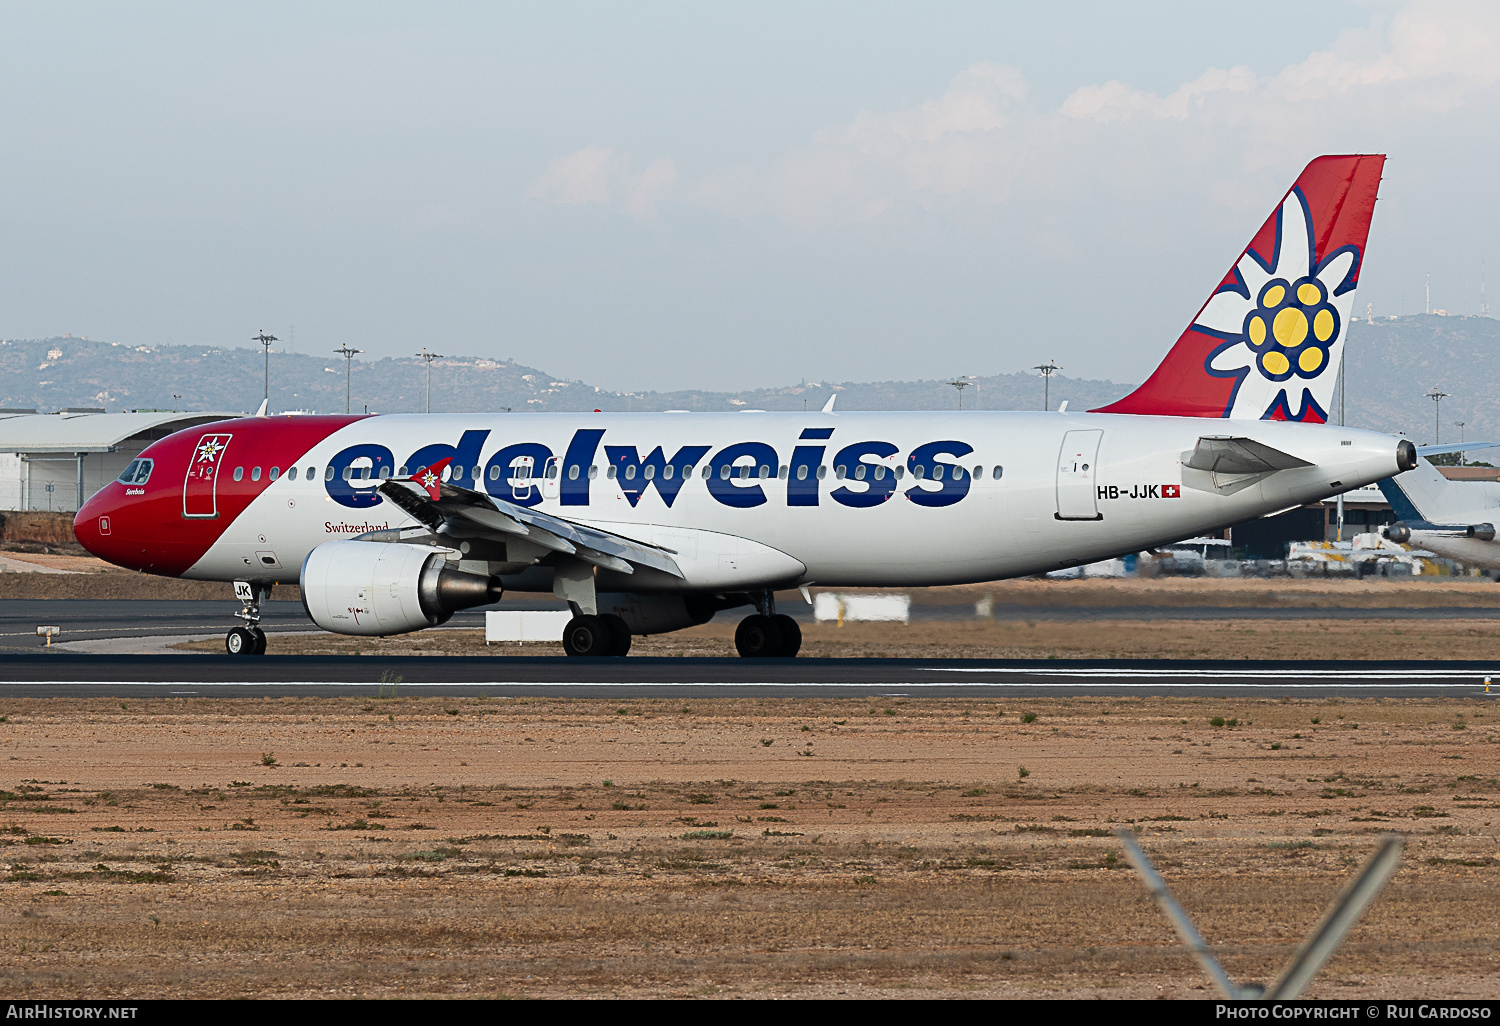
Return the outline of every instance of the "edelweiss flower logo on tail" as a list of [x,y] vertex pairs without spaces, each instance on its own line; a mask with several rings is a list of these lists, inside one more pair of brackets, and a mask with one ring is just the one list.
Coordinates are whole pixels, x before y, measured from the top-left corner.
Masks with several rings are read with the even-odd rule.
[[1267,419],[1327,422],[1335,388],[1344,330],[1349,317],[1360,254],[1357,246],[1344,245],[1317,262],[1313,219],[1300,189],[1293,189],[1277,212],[1274,251],[1267,260],[1252,247],[1241,257],[1232,274],[1208,302],[1191,328],[1224,341],[1209,354],[1204,366],[1211,376],[1236,379],[1225,417],[1240,419]]

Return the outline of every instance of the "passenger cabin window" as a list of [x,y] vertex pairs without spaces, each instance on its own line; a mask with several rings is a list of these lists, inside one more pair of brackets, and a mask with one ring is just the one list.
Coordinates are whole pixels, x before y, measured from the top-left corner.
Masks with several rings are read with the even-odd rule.
[[292,467],[288,469],[287,475],[290,480],[294,481],[298,479],[298,468]]
[[272,482],[276,481],[280,476],[280,468],[276,467],[271,467],[268,473],[268,479]]
[[242,467],[236,467],[233,474],[233,479],[237,482],[242,480],[244,476],[244,468]]
[[262,468],[256,465],[251,472],[251,480],[256,483],[260,480],[262,472]]
[[994,480],[1000,480],[1003,475],[1003,466],[996,465],[993,469],[992,476]]

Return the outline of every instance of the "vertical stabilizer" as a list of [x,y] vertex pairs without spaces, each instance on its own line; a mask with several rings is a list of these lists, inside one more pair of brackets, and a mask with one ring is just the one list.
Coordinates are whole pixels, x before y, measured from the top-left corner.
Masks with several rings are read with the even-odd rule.
[[1500,509],[1500,483],[1484,481],[1452,481],[1445,477],[1424,457],[1413,470],[1377,483],[1399,521],[1444,525],[1469,524],[1493,520]]
[[1130,395],[1095,412],[1239,419],[1265,419],[1328,422],[1361,264],[1385,158],[1381,155],[1321,156],[1310,162],[1153,374]]

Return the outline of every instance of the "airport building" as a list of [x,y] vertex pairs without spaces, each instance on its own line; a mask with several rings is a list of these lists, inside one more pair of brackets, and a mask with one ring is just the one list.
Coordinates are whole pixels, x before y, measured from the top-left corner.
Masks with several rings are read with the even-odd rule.
[[107,413],[101,409],[72,408],[42,415],[33,410],[0,409],[0,510],[35,510],[76,511],[89,496],[122,473],[147,445],[179,430],[236,416],[240,414],[140,410],[123,413]]

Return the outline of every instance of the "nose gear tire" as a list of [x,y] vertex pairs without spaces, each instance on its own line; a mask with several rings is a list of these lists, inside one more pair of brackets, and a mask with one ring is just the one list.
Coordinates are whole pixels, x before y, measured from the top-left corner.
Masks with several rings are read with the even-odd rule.
[[227,654],[234,656],[258,654],[255,637],[249,628],[242,627],[234,627],[226,635],[225,645]]

